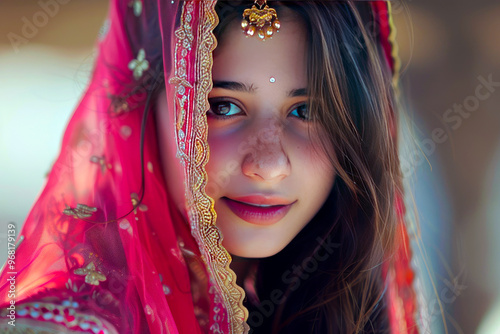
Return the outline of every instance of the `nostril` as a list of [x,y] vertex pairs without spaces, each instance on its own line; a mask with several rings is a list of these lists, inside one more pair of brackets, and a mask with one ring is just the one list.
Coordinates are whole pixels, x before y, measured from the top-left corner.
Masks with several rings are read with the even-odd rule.
[[277,149],[267,148],[258,150],[254,152],[256,154],[248,154],[243,158],[242,169],[243,174],[249,177],[267,181],[274,180],[279,180],[289,175],[291,170],[290,162],[286,154],[282,149],[280,145]]

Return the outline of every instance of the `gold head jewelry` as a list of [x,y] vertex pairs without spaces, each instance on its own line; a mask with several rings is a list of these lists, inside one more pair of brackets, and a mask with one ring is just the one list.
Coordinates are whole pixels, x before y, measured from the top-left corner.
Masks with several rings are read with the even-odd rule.
[[241,24],[242,29],[247,36],[254,36],[257,32],[257,36],[262,40],[273,37],[274,33],[279,31],[281,25],[275,9],[271,8],[267,5],[267,0],[255,0],[254,4],[251,9],[246,9],[243,14],[243,18]]

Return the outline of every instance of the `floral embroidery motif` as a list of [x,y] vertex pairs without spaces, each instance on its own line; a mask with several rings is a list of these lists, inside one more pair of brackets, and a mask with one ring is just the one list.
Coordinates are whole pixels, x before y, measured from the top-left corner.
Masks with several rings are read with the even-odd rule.
[[163,291],[165,295],[167,295],[171,294],[171,290],[170,287],[164,284],[163,283],[163,276],[160,274],[159,273],[160,281],[162,284]]
[[107,170],[105,169],[111,169],[112,167],[113,166],[109,163],[106,163],[106,160],[104,156],[100,157],[96,156],[92,156],[90,159],[91,162],[96,164],[100,165],[101,169],[102,174],[103,173]]
[[82,284],[80,287],[69,278],[66,284],[65,285],[67,289],[72,291],[75,292],[81,292],[85,286],[85,284]]
[[174,84],[177,88],[176,109],[175,115],[176,119],[176,127],[178,134],[176,137],[178,150],[177,151],[176,157],[181,159],[182,164],[189,160],[186,150],[185,134],[183,130],[186,125],[186,108],[188,108],[191,101],[193,86],[187,79],[187,63],[188,51],[191,51],[192,45],[194,38],[191,25],[188,23],[191,21],[194,8],[192,4],[186,4],[184,9],[183,20],[186,23],[182,23],[179,28],[174,32],[177,39],[175,57],[175,72],[176,76],[172,77],[169,81],[170,84]]
[[131,110],[130,109],[128,102],[127,103],[126,98],[118,96],[108,93],[107,97],[111,100],[111,104],[110,106],[111,110],[114,114],[114,115],[118,116]]
[[137,18],[138,17],[141,15],[142,11],[142,1],[140,0],[134,0],[129,3],[129,7],[133,8],[134,14]]
[[92,216],[93,212],[97,212],[97,208],[88,206],[83,204],[77,204],[77,208],[74,208],[67,206],[67,208],[63,210],[63,214],[70,216],[74,216],[76,218],[87,218]]
[[93,262],[91,262],[84,268],[80,268],[73,270],[74,274],[82,276],[85,276],[85,282],[91,285],[99,286],[100,281],[106,281],[106,276],[101,273],[102,272],[97,271]]
[[128,68],[133,71],[133,75],[134,79],[138,80],[143,74],[143,72],[149,69],[149,62],[144,58],[146,57],[145,50],[141,48],[139,51],[136,59],[134,59],[129,63]]
[[128,139],[132,133],[132,128],[131,130],[130,126],[125,125],[120,128],[120,136],[124,139]]
[[137,214],[137,207],[140,211],[144,211],[143,212],[148,210],[148,207],[144,204],[143,203],[139,204],[139,198],[136,192],[131,194],[131,199],[134,209],[134,214]]
[[126,219],[122,219],[124,220],[120,221],[119,226],[121,229],[128,230],[130,228],[131,228],[130,222]]
[[163,291],[165,295],[169,295],[171,292],[171,290],[167,285],[163,284]]
[[[67,300],[63,300],[61,304],[42,302],[27,303],[19,305],[16,304],[17,314],[20,318],[29,318],[45,323],[53,323],[67,328],[72,331],[85,332],[96,334],[107,334],[111,332],[115,332],[111,325],[106,321],[100,319],[93,315],[79,312],[80,304],[72,299]],[[32,331],[18,331],[13,333],[32,333]],[[49,333],[44,331],[36,331],[36,333]],[[45,328],[42,324],[39,328]],[[51,329],[50,333],[54,333]]]

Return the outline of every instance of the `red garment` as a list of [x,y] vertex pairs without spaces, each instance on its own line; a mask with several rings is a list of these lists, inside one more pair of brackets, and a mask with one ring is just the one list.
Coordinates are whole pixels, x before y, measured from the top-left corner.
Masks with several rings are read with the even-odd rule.
[[[248,313],[242,304],[245,292],[236,285],[235,275],[229,268],[230,256],[220,243],[220,232],[214,227],[215,215],[213,201],[205,193],[207,152],[206,125],[207,95],[211,88],[212,50],[216,47],[212,31],[218,22],[213,1],[173,0],[111,0],[108,30],[98,43],[98,55],[90,84],[65,131],[60,154],[48,177],[47,183],[19,233],[23,240],[16,250],[15,267],[6,266],[0,276],[0,310],[3,319],[9,320],[9,277],[15,276],[16,326],[34,327],[46,323],[55,331],[64,328],[87,333],[241,333],[248,330],[245,321]],[[159,30],[152,33],[161,36],[168,111],[176,122],[171,126],[179,149],[170,158],[185,183],[186,208],[180,214],[167,193],[160,163],[153,114],[149,113],[146,119],[143,158],[141,163],[141,123],[145,110],[147,93],[134,89],[150,74],[148,40],[130,42],[137,36],[136,29],[148,30],[154,16],[160,21]],[[389,283],[390,317],[393,333],[403,333],[401,325],[410,333],[416,333],[414,292],[411,287],[413,275],[409,262],[410,254],[403,220],[404,206],[400,196],[398,200],[403,244],[394,266],[386,268]],[[386,2],[376,1],[372,5],[380,20],[380,39],[392,70],[398,71],[391,52]],[[132,44],[144,46],[133,50]],[[144,166],[144,189],[141,175]],[[138,206],[143,190],[144,198]]]

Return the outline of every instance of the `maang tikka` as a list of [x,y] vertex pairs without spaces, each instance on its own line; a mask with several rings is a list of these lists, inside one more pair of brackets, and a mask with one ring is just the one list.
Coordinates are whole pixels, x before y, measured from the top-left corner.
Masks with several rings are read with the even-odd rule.
[[255,0],[254,5],[249,9],[244,10],[243,17],[241,24],[241,27],[246,35],[251,37],[257,33],[257,35],[262,41],[272,37],[274,33],[279,31],[280,27],[280,22],[278,19],[277,13],[275,9],[271,8],[267,5],[267,0]]

